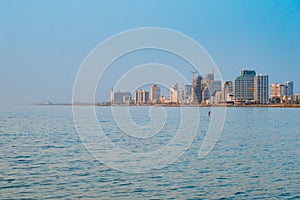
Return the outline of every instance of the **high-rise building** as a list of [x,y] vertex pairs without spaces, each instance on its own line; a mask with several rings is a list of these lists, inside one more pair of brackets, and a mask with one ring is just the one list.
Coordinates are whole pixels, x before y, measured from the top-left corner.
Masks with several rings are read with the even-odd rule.
[[256,72],[253,70],[242,70],[241,75],[235,79],[235,99],[241,101],[249,101],[254,100],[254,77],[256,76]]
[[179,87],[178,93],[178,97],[179,103],[184,103],[184,99],[185,101],[184,97],[185,99],[184,89],[180,88]]
[[233,91],[233,85],[232,81],[226,81],[223,85],[222,89],[222,93],[221,100],[224,101],[229,101],[232,99],[229,99],[229,93],[230,95]]
[[160,99],[160,96],[161,92],[160,87],[154,84],[154,85],[151,86],[150,91],[150,102],[154,104],[157,103],[159,103]]
[[210,99],[211,97],[210,91],[208,86],[206,86],[202,91],[202,103]]
[[137,90],[136,89],[134,98],[135,104],[143,104],[148,103],[149,99],[149,92],[147,92],[144,90]]
[[203,87],[204,89],[202,82],[202,76],[198,75],[200,76],[197,76],[195,83],[194,93],[195,93],[194,99],[194,103],[201,103],[202,101],[202,97]]
[[215,94],[217,91],[221,91],[221,81],[219,80],[213,80],[208,84],[208,88],[209,90],[210,96],[215,96]]
[[129,101],[130,101],[131,97],[131,93],[129,92],[120,92],[122,91],[113,92],[113,90],[111,90],[111,102],[115,104],[126,103]]
[[184,99],[190,99],[192,90],[192,86],[190,85],[184,85]]
[[254,79],[254,99],[257,103],[266,104],[269,102],[269,83],[269,79],[268,75],[256,75]]
[[177,82],[175,85],[170,88],[170,102],[175,103],[179,103],[179,90]]
[[294,83],[291,81],[287,81],[285,84],[285,85],[287,88],[286,87],[287,92],[286,90],[286,96],[291,98],[294,94]]

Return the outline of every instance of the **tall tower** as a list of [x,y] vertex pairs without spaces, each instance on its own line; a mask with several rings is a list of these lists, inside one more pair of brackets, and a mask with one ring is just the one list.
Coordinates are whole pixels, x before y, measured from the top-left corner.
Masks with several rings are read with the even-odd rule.
[[186,100],[191,98],[192,88],[192,86],[190,85],[184,85],[184,97]]
[[179,90],[177,82],[175,85],[170,88],[170,99],[172,103],[178,103],[179,101]]
[[198,75],[195,81],[195,95],[196,99],[195,99],[198,104],[200,104],[202,101],[202,94],[203,90],[205,87],[202,83],[202,78],[203,80],[202,76],[199,75],[199,77]]
[[195,95],[195,83],[194,74],[197,72],[191,71],[192,75],[192,80],[191,95],[191,99],[190,103],[192,103],[193,104],[195,100],[194,101]]
[[258,103],[265,104],[269,102],[269,86],[268,88],[269,83],[269,79],[268,75],[256,75],[254,79],[254,100]]
[[223,84],[222,91],[222,100],[227,101],[231,100],[232,99],[228,99],[228,95],[233,92],[233,85],[232,81],[227,81]]
[[160,98],[160,92],[161,94],[160,87],[158,87],[158,86],[154,84],[154,85],[151,86],[150,91],[150,102],[154,104],[159,102]]

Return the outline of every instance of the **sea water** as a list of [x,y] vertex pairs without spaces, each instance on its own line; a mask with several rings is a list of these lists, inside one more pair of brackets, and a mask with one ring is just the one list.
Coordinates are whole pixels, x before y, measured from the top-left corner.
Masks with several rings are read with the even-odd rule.
[[[10,106],[1,108],[0,119],[0,199],[73,199],[78,198],[87,199],[91,198],[98,199],[295,199],[300,198],[300,110],[292,108],[227,108],[224,126],[220,136],[212,151],[205,157],[200,159],[198,153],[204,138],[210,119],[207,115],[210,108],[200,108],[200,126],[192,143],[182,156],[174,162],[160,168],[143,173],[127,173],[119,169],[111,168],[91,154],[83,143],[75,127],[72,112],[72,106]],[[154,139],[143,142],[125,140],[122,133],[114,122],[111,107],[95,107],[97,120],[112,142],[129,151],[153,151],[164,146],[174,135],[181,119],[180,110],[189,108],[168,107],[163,109],[168,113],[164,128]],[[130,107],[130,112],[133,122],[141,126],[146,126],[151,120],[149,114],[149,107]],[[143,141],[143,137],[138,140]]]

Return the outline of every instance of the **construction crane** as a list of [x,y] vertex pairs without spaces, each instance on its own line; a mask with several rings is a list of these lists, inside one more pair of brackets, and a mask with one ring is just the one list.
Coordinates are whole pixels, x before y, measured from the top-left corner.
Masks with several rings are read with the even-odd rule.
[[192,75],[192,81],[191,96],[191,103],[194,103],[194,98],[195,94],[194,89],[195,85],[195,81],[194,77],[195,73],[199,73],[196,71],[191,71]]

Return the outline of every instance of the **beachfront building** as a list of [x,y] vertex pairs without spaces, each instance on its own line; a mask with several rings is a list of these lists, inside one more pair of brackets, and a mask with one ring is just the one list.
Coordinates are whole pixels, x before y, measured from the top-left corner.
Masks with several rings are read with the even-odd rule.
[[285,96],[288,98],[292,98],[294,94],[294,83],[292,81],[288,81],[284,84],[280,84],[276,83],[275,84],[271,84],[271,97],[274,98],[279,98]]
[[232,101],[232,98],[228,97],[231,96],[229,95],[233,93],[233,82],[231,81],[228,81],[224,82],[224,83],[222,87],[221,100],[219,101]]
[[160,101],[161,92],[160,87],[154,84],[154,85],[151,86],[150,91],[150,102],[153,104],[159,103]]
[[269,76],[267,75],[258,75],[254,77],[254,100],[257,102],[255,103],[265,104],[269,103]]
[[248,102],[254,100],[254,79],[256,75],[256,72],[253,70],[242,70],[241,75],[236,78],[235,81],[235,100],[239,101],[243,101]]
[[285,83],[286,89],[286,96],[289,98],[293,97],[294,93],[294,83],[292,81],[288,81]]
[[121,91],[113,92],[113,90],[111,90],[111,102],[112,104],[116,104],[129,103],[131,99],[131,92],[123,92]]
[[135,91],[134,100],[135,104],[139,105],[140,104],[145,104],[149,102],[149,92],[144,91],[146,90],[140,89],[142,90],[137,90]]
[[286,85],[275,83],[273,84],[271,84],[271,98],[279,98],[283,96],[286,96]]
[[170,88],[170,102],[173,103],[179,103],[179,96],[180,98],[179,90],[177,82],[175,85]]
[[284,84],[279,84],[277,83],[271,84],[271,94],[272,102],[275,103],[289,103],[293,101],[294,91],[294,84],[292,81],[288,81]]
[[192,89],[192,85],[184,85],[184,98],[185,100],[189,100],[191,97]]
[[185,103],[185,96],[184,89],[180,88],[179,87],[178,94],[178,99],[179,103]]
[[298,104],[300,104],[300,94],[297,94],[293,95],[293,103]]

